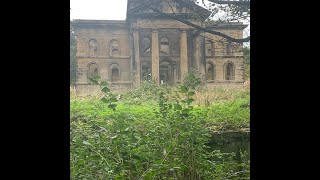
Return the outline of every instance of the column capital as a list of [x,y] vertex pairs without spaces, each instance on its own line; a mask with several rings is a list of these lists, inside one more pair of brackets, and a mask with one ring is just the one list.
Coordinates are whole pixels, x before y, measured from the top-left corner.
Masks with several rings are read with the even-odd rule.
[[154,32],[158,33],[158,29],[152,29],[152,32]]
[[133,27],[132,30],[135,31],[139,31],[141,29],[138,27]]
[[182,28],[178,29],[182,32],[186,32],[188,30],[184,28]]

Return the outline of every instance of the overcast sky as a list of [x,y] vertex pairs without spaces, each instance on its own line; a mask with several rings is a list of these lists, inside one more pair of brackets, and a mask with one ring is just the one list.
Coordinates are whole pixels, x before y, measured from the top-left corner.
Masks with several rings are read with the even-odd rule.
[[70,16],[71,20],[76,19],[87,19],[106,20],[125,20],[126,16],[127,0],[70,0],[71,13]]
[[127,0],[70,0],[70,4],[71,12],[70,16],[71,20],[76,19],[86,19],[107,20],[124,20],[126,17]]

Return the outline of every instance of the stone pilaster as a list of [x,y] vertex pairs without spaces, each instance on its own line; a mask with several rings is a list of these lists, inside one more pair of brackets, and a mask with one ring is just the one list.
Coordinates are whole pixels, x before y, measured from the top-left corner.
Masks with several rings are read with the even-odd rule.
[[134,45],[135,65],[135,73],[134,78],[135,76],[135,81],[136,85],[139,85],[141,80],[140,81],[141,71],[140,55],[139,44],[139,33],[138,29],[134,29],[133,31]]
[[198,68],[199,72],[200,77],[201,75],[202,82],[205,82],[206,66],[206,60],[205,43],[205,34],[203,33],[201,33],[199,37],[199,70]]
[[158,85],[160,80],[159,75],[159,49],[158,34],[158,30],[152,30],[152,61],[152,78]]
[[181,47],[180,52],[180,61],[181,75],[181,79],[182,81],[184,77],[188,72],[188,58],[187,41],[187,33],[185,29],[182,29],[181,31],[181,35],[180,44],[181,42],[180,49]]
[[194,46],[194,57],[195,67],[198,72],[200,72],[200,48],[199,37],[200,39],[199,34],[198,36],[194,37],[193,41],[194,45],[193,48]]

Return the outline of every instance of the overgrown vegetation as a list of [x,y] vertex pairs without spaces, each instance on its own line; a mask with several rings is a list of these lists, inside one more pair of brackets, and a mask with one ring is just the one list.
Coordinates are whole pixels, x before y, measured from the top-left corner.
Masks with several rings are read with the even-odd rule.
[[201,83],[201,79],[199,75],[200,74],[197,74],[195,70],[188,72],[184,78],[183,79],[183,85],[190,89],[192,89],[194,91],[198,88]]
[[71,127],[71,179],[172,179],[249,179],[249,162],[243,153],[243,161],[239,162],[234,160],[234,154],[224,153],[217,151],[211,151],[207,144],[209,141],[213,131],[218,131],[249,127],[249,91],[228,90],[220,89],[212,90],[213,93],[224,94],[226,96],[216,96],[205,105],[197,102],[200,94],[192,89],[185,86],[170,88],[163,86],[157,86],[149,82],[130,92],[122,95],[113,94],[108,87],[108,83],[93,80],[93,83],[100,85],[104,93],[103,97],[80,97],[72,96],[70,113]]

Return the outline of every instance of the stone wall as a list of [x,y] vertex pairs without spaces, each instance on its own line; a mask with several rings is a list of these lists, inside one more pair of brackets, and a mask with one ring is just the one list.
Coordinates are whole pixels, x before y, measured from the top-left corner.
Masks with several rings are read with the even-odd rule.
[[[156,80],[157,84],[165,82],[170,85],[174,85],[181,82],[184,76],[190,71],[194,69],[201,75],[202,80],[206,79],[207,86],[216,86],[233,84],[235,86],[242,86],[244,81],[243,76],[243,60],[242,45],[237,43],[231,43],[220,37],[207,33],[196,32],[196,29],[178,21],[164,17],[159,16],[151,11],[135,6],[138,1],[130,1],[128,8],[132,10],[129,15],[126,21],[99,20],[75,20],[73,23],[77,38],[77,50],[78,72],[77,72],[79,92],[86,92],[90,93],[89,83],[88,77],[100,76],[101,80],[111,82],[115,90],[136,87],[144,80]],[[240,23],[230,23],[211,26],[206,28],[215,30],[236,38],[243,38],[242,30],[247,26]],[[173,7],[179,12],[189,16],[192,11],[188,5],[171,0]],[[160,10],[167,14],[171,8],[166,7],[159,2]]]
[[[77,52],[78,70],[77,74],[78,78],[78,86],[83,92],[83,89],[93,89],[89,87],[85,88],[82,88],[89,84],[88,76],[90,75],[90,65],[94,64],[97,69],[97,75],[101,77],[101,80],[121,84],[125,87],[132,83],[132,79],[130,67],[130,56],[129,29],[127,26],[125,21],[87,20],[77,20],[74,22],[77,38]],[[116,71],[117,78],[112,78]]]
[[224,153],[235,153],[236,155],[236,159],[240,160],[240,152],[247,152],[248,157],[250,160],[250,132],[227,132],[223,133],[213,133],[211,141],[209,144],[212,150],[219,150]]
[[[242,57],[232,58],[226,58],[218,57],[214,58],[206,58],[207,64],[207,70],[210,64],[214,65],[215,71],[215,76],[214,80],[210,81],[211,80],[207,80],[207,83],[242,83],[244,82],[243,71],[243,59]],[[227,63],[232,63],[234,66],[234,79],[232,80],[226,80],[225,74],[227,69],[226,68]]]

